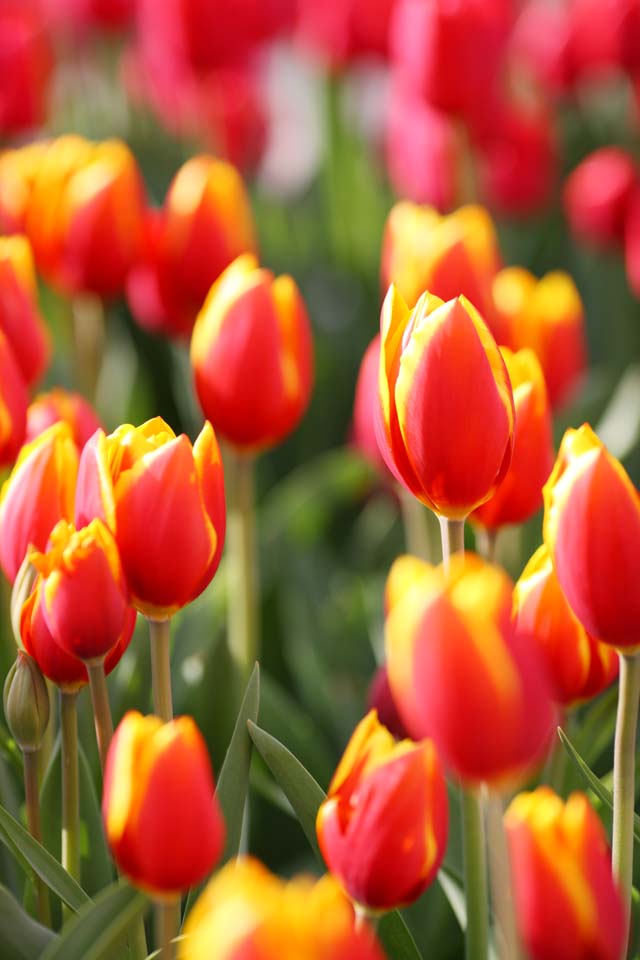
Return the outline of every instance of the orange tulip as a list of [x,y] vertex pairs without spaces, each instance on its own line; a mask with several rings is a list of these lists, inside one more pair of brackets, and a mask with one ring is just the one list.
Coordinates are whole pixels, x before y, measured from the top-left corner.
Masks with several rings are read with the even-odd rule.
[[624,942],[624,925],[622,900],[612,877],[610,855],[604,830],[586,795],[574,792],[566,802],[544,786],[530,793],[520,793],[511,803],[505,816],[514,886],[516,910],[522,938],[532,960],[619,960]]
[[25,381],[16,361],[14,354],[4,334],[0,330],[0,465],[7,465],[13,462],[21,447],[25,437],[28,396]]
[[13,234],[26,232],[25,222],[33,186],[44,155],[50,145],[45,141],[37,141],[19,148],[6,150],[0,153],[0,233]]
[[134,607],[152,619],[165,619],[198,596],[211,580],[219,564],[225,533],[225,510],[223,469],[215,434],[210,424],[206,423],[194,445],[185,434],[177,436],[161,418],[155,418],[138,427],[123,425],[107,437],[100,429],[84,447],[80,463],[76,504],[76,524],[83,527],[96,516],[114,532]]
[[594,697],[611,684],[618,674],[618,658],[617,653],[588,634],[569,606],[558,582],[547,547],[543,545],[531,557],[514,589],[514,617],[518,630],[527,636],[540,649],[552,681],[556,701],[567,706]]
[[45,549],[51,531],[59,519],[72,520],[78,461],[78,455],[69,426],[65,423],[57,423],[50,427],[34,440],[23,447],[10,476],[3,486],[0,496],[0,563],[8,579],[13,583],[30,545],[40,550]]
[[450,519],[462,519],[492,496],[507,472],[511,456],[514,424],[513,396],[504,361],[492,337],[475,307],[463,296],[445,303],[426,291],[411,312],[393,285],[386,296],[381,315],[380,416],[378,439],[384,458],[397,479],[433,511]]
[[197,319],[191,343],[191,360],[194,371],[196,388],[201,407],[220,435],[236,447],[247,450],[264,449],[284,439],[297,425],[309,403],[313,373],[313,354],[310,324],[304,304],[295,282],[288,276],[274,277],[272,273],[259,267],[255,256],[247,254],[238,258],[222,274],[213,286]]
[[554,271],[537,280],[532,274],[520,267],[509,267],[498,273],[493,282],[493,296],[503,334],[501,342],[515,350],[530,348],[534,351],[543,369],[550,401],[555,409],[567,402],[575,391],[586,366],[586,348],[584,322],[584,309],[578,292],[572,279],[564,272]]
[[63,420],[70,426],[76,446],[80,450],[101,425],[97,415],[92,406],[79,394],[57,387],[45,393],[37,395],[27,409],[26,442],[32,441],[51,425]]
[[544,489],[545,512],[544,535],[560,586],[570,606],[587,631],[604,642],[626,650],[632,650],[640,645],[640,594],[637,588],[637,573],[640,562],[640,496],[621,464],[611,455],[588,425],[584,425],[577,430],[568,430],[563,439],[553,471]]
[[159,718],[129,711],[118,726],[109,749],[105,771],[103,798],[103,815],[107,840],[118,867],[137,885],[158,894],[177,894],[200,882],[213,868],[222,853],[225,832],[224,823],[214,792],[214,780],[204,739],[190,717],[181,717],[164,725]]
[[[274,876],[256,860],[245,858],[228,864],[209,883],[187,918],[178,950],[180,960],[273,960],[384,960],[384,955],[371,931],[365,926],[355,930],[353,910],[333,877],[327,875],[314,882],[311,878],[299,877],[285,883]],[[234,917],[241,917],[243,922],[229,922],[232,911]]]
[[508,471],[494,495],[472,514],[471,521],[491,530],[495,530],[506,524],[522,523],[530,518],[542,505],[542,488],[551,471],[554,457],[551,415],[545,382],[541,367],[534,353],[526,348],[515,353],[503,347],[501,350],[512,386],[515,409],[515,422],[512,459]]
[[352,900],[373,910],[389,910],[416,900],[435,877],[447,849],[448,805],[446,785],[435,747],[430,740],[416,744],[407,739],[397,744],[390,732],[379,723],[376,711],[372,710],[357,726],[330,784],[327,798],[319,808],[316,825],[319,844],[328,867],[338,878]]
[[434,740],[446,766],[471,785],[482,781],[497,784],[520,776],[545,754],[555,717],[547,678],[534,650],[513,630],[510,620],[512,585],[506,573],[472,555],[453,555],[449,574],[413,558],[410,564],[403,558],[392,567],[387,598],[391,601],[385,629],[388,670],[394,699],[410,733],[414,738],[428,736]]
[[23,236],[0,237],[0,329],[8,340],[23,377],[29,385],[35,382],[43,375],[49,360],[50,350],[49,335],[38,308],[36,279],[32,253],[28,240]]

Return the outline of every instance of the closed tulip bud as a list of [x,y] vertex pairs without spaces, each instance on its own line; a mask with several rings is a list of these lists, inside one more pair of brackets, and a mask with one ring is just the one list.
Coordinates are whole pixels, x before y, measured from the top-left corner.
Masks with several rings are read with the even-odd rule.
[[28,399],[27,387],[12,350],[5,335],[0,330],[0,466],[6,466],[14,461],[24,441],[26,426],[26,414]]
[[249,451],[267,448],[281,441],[297,426],[309,403],[313,374],[313,350],[310,324],[303,300],[293,279],[285,275],[275,278],[270,271],[259,268],[254,256],[247,254],[238,258],[220,277],[213,286],[197,319],[191,343],[191,358],[197,394],[203,411],[220,435],[237,448]]
[[498,785],[523,776],[545,754],[555,718],[547,678],[535,651],[511,626],[512,583],[503,571],[472,554],[452,556],[448,576],[442,567],[404,563],[399,576],[392,569],[390,576],[394,588],[386,594],[393,599],[385,624],[385,642],[390,682],[395,702],[413,738],[428,736],[434,740],[445,765],[465,782],[474,785],[483,781]]
[[50,345],[48,332],[38,308],[36,278],[32,253],[28,240],[24,236],[0,237],[0,328],[7,339],[25,381],[29,384],[36,382],[43,374],[49,361]]
[[[187,917],[178,949],[179,960],[242,960],[347,960],[384,960],[384,955],[373,934],[366,925],[355,930],[353,909],[333,877],[326,875],[316,881],[308,877],[297,877],[287,882],[280,880],[253,858],[242,858],[228,864],[211,880]],[[232,910],[234,916],[242,916],[242,923],[229,923]]]
[[588,634],[567,603],[556,577],[547,547],[543,545],[531,557],[514,589],[514,619],[518,630],[529,638],[541,652],[554,688],[554,697],[558,703],[569,706],[594,697],[611,684],[618,674],[618,653]]
[[93,408],[83,396],[56,386],[50,391],[37,395],[27,409],[26,442],[30,442],[55,423],[63,421],[69,425],[76,445],[79,451],[101,425],[97,415]]
[[331,872],[336,875],[352,900],[372,910],[388,910],[416,900],[435,877],[446,850],[448,822],[448,805],[445,779],[432,741],[416,744],[408,740],[397,743],[390,732],[378,722],[376,711],[372,710],[360,723],[354,732],[329,787],[327,798],[318,810],[316,828],[321,851]]
[[543,372],[535,354],[527,348],[513,354],[508,348],[501,348],[512,386],[515,409],[515,421],[512,459],[507,473],[493,496],[472,514],[471,521],[491,530],[495,530],[506,524],[522,523],[529,519],[542,505],[542,488],[552,469],[554,456],[551,414]]
[[564,209],[573,233],[580,240],[589,242],[603,248],[613,245],[621,245],[624,238],[625,219],[631,198],[638,182],[638,172],[633,158],[621,148],[612,146],[599,149],[590,154],[571,172],[564,185]]
[[583,376],[587,361],[586,352],[584,309],[579,293],[571,277],[562,271],[554,271],[537,280],[531,273],[521,267],[509,267],[499,272],[493,282],[493,296],[503,332],[502,342],[513,350],[533,349],[543,369],[551,406],[555,409],[564,405],[571,399]]
[[584,425],[577,430],[569,430],[565,433],[553,471],[544,489],[545,514],[544,521],[544,538],[549,550],[560,586],[570,606],[587,631],[604,642],[625,650],[638,649],[640,633],[640,595],[636,587],[636,574],[640,560],[640,496],[623,467],[610,453],[588,425]]
[[604,829],[585,794],[573,793],[565,802],[547,787],[542,786],[530,793],[521,793],[514,798],[505,814],[505,824],[510,852],[516,911],[521,936],[531,960],[619,960],[624,944],[623,904],[611,873],[611,860]]
[[445,303],[426,291],[411,312],[393,285],[388,292],[382,309],[378,439],[385,461],[398,480],[436,513],[451,519],[462,519],[492,496],[507,472],[511,456],[514,424],[513,397],[506,368],[498,347],[475,307],[463,296]]
[[59,519],[72,520],[78,461],[78,453],[67,423],[56,423],[22,448],[14,467],[0,494],[0,563],[8,579],[13,583],[30,545],[41,551],[45,548],[51,531]]
[[190,717],[181,717],[165,724],[157,717],[129,711],[118,726],[109,749],[105,771],[102,809],[107,840],[117,865],[133,883],[157,894],[177,894],[200,882],[213,868],[222,853],[225,832],[224,823],[214,791],[214,780],[204,739]]
[[155,418],[138,427],[125,424],[108,436],[100,429],[86,445],[81,455],[76,498],[76,526],[85,526],[95,517],[101,519],[114,533],[134,607],[152,619],[165,619],[198,596],[211,580],[219,564],[225,533],[225,510],[223,469],[218,445],[211,425],[207,422],[193,446],[185,433],[177,437],[161,418]]
[[378,334],[368,346],[361,363],[357,379],[350,438],[352,444],[373,467],[383,474],[387,474],[387,467],[378,445],[375,426],[380,356],[380,338]]
[[45,680],[36,662],[24,652],[19,651],[15,662],[10,669],[4,684],[3,700],[5,716],[11,735],[22,752],[33,752],[39,749],[47,729],[49,721],[50,707],[49,696]]

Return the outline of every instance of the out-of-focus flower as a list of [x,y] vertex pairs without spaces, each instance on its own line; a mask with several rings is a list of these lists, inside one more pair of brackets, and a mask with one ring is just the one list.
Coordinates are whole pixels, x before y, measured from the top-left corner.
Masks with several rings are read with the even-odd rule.
[[36,662],[27,654],[19,650],[15,662],[8,672],[3,689],[3,702],[5,718],[11,735],[22,752],[33,752],[39,749],[47,729],[50,713],[50,704],[48,690],[43,676]]
[[339,68],[358,58],[375,56],[386,59],[389,52],[389,32],[392,15],[398,0],[379,0],[375,3],[363,0],[299,0],[299,7],[297,31],[301,44],[314,52],[331,67]]
[[215,433],[208,422],[193,445],[185,434],[177,436],[161,418],[155,418],[138,427],[124,424],[109,436],[99,429],[83,449],[79,467],[76,502],[76,526],[86,526],[95,516],[105,522],[115,536],[134,606],[146,616],[156,619],[167,618],[198,596],[210,582],[219,564],[225,533],[225,510],[223,468]]
[[27,387],[8,341],[0,330],[0,465],[5,466],[12,463],[16,457],[24,441],[26,426],[26,414],[28,399]]
[[475,307],[463,296],[444,304],[439,298],[425,292],[411,312],[393,284],[384,302],[381,318],[381,347],[378,438],[384,458],[395,477],[419,499],[438,514],[453,519],[462,519],[491,497],[507,473],[511,457],[514,423],[513,395],[504,361],[496,344]]
[[398,739],[407,739],[408,735],[395,703],[389,682],[387,667],[384,663],[376,671],[369,687],[367,698],[367,710],[375,710],[381,723]]
[[546,786],[540,786],[534,792],[517,794],[505,814],[505,826],[509,844],[518,924],[528,955],[534,960],[583,960],[588,957],[600,960],[619,960],[624,940],[624,914],[622,901],[612,876],[610,855],[604,829],[585,794],[575,792],[565,802]]
[[177,894],[198,883],[211,871],[222,853],[225,833],[224,821],[214,792],[214,780],[204,739],[191,717],[181,717],[165,724],[157,717],[129,711],[118,726],[109,749],[105,770],[103,798],[103,815],[107,840],[118,867],[137,885],[158,894]]
[[310,324],[303,300],[293,279],[286,275],[275,277],[270,271],[260,268],[254,255],[245,254],[234,261],[214,284],[197,319],[191,343],[191,359],[198,398],[205,415],[222,437],[238,448],[249,450],[265,449],[281,441],[297,426],[309,403],[313,376],[313,348]]
[[512,458],[508,471],[494,495],[474,511],[470,520],[492,531],[504,525],[525,522],[542,506],[542,488],[552,469],[554,457],[551,412],[543,373],[536,355],[529,348],[513,353],[503,346],[502,351],[513,392],[515,411],[515,421]]
[[70,426],[76,446],[80,450],[101,425],[97,415],[92,406],[80,394],[68,391],[60,387],[55,387],[51,390],[37,395],[27,409],[26,442],[31,442],[53,424],[63,420]]
[[50,345],[48,332],[38,307],[36,278],[31,248],[25,236],[0,237],[0,329],[7,339],[26,383],[33,384],[43,375],[50,357]]
[[3,486],[0,496],[0,564],[9,580],[13,583],[30,545],[40,550],[45,549],[51,531],[59,519],[72,520],[78,461],[78,454],[69,426],[62,422],[53,425],[34,440],[23,447],[10,476]]
[[619,147],[611,146],[595,150],[572,171],[565,182],[563,199],[565,212],[572,230],[578,239],[603,247],[622,244],[624,239],[625,222],[632,195],[639,183],[638,171],[634,161],[628,152]]
[[449,573],[414,559],[411,565],[404,564],[399,574],[391,570],[393,589],[386,591],[390,602],[385,628],[387,662],[394,699],[411,735],[432,737],[446,766],[467,783],[505,783],[522,776],[546,752],[555,716],[548,683],[536,650],[514,631],[511,621],[512,583],[503,571],[470,554],[452,556]]
[[571,429],[565,433],[553,471],[544,489],[545,512],[544,535],[560,586],[570,606],[587,631],[604,642],[626,650],[637,648],[640,643],[640,594],[636,588],[636,574],[640,560],[640,496],[620,462],[613,457],[588,425],[575,430]]
[[445,781],[434,744],[429,740],[416,744],[408,740],[396,743],[391,733],[379,723],[376,712],[372,710],[356,728],[330,784],[327,798],[319,808],[316,824],[318,839],[323,856],[332,873],[337,876],[353,901],[374,910],[387,910],[415,901],[435,877],[446,849],[448,821],[448,805]]
[[584,309],[579,293],[571,277],[562,271],[552,271],[539,280],[522,267],[508,267],[498,273],[493,282],[493,298],[503,334],[502,342],[513,350],[532,348],[542,367],[552,408],[557,408],[567,403],[575,392],[586,366],[586,347]]
[[75,39],[88,30],[106,31],[112,33],[123,31],[132,25],[135,15],[137,0],[40,0],[43,11],[55,32],[59,34],[66,34]]
[[[299,877],[285,883],[273,875],[255,859],[242,858],[228,864],[210,881],[187,918],[178,950],[179,960],[209,960],[213,956],[220,960],[317,960],[384,960],[384,955],[370,929],[366,925],[355,930],[353,909],[334,878],[327,875],[316,881],[306,877]],[[229,923],[230,910],[238,911],[243,923]]]
[[588,634],[569,606],[558,582],[547,547],[543,544],[529,560],[514,589],[514,619],[518,630],[529,638],[541,651],[553,684],[556,701],[566,706],[594,697],[611,684],[617,675],[619,659],[615,650],[599,642]]
[[37,141],[19,148],[6,150],[0,153],[0,233],[11,234],[25,232],[25,222],[33,185],[43,157],[49,147],[47,141]]
[[0,135],[5,136],[24,132],[41,125],[45,120],[48,97],[48,89],[53,67],[53,53],[48,33],[37,3],[30,0],[3,0],[0,10],[0,78]]
[[570,9],[568,4],[559,4],[552,0],[530,0],[522,7],[509,42],[509,53],[516,63],[524,63],[541,85],[554,93],[564,93],[571,85],[572,73],[570,62]]
[[383,474],[387,473],[387,467],[378,445],[375,426],[380,356],[380,338],[378,334],[367,347],[360,366],[356,386],[350,437],[352,444],[373,467]]

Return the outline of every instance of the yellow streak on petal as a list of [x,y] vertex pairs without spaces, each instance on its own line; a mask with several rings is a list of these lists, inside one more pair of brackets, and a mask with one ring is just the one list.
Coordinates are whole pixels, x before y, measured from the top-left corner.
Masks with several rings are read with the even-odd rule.
[[287,275],[283,275],[274,279],[270,289],[274,305],[281,338],[280,345],[280,359],[281,371],[286,397],[295,401],[301,391],[300,373],[298,363],[297,343],[298,339],[297,319],[300,306],[300,296],[294,279]]

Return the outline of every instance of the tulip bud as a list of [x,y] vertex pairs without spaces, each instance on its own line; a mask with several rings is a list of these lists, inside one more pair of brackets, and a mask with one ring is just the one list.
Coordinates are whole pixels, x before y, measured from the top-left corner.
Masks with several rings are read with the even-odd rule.
[[604,642],[627,651],[637,649],[640,635],[640,595],[637,589],[637,572],[640,562],[640,496],[620,462],[613,457],[588,425],[584,425],[577,430],[569,430],[565,433],[553,471],[544,489],[545,514],[544,521],[544,536],[560,586],[570,606],[587,631]]
[[34,384],[43,374],[49,361],[50,347],[48,332],[38,308],[36,279],[33,258],[29,241],[23,236],[0,237],[0,328],[7,339],[26,384]]
[[612,146],[596,150],[583,160],[572,172],[567,179],[564,188],[564,204],[565,212],[574,235],[581,240],[605,247],[623,243],[625,219],[632,195],[638,183],[638,172],[631,156],[621,148]]
[[450,519],[462,519],[492,496],[507,472],[511,456],[514,424],[513,397],[506,368],[498,347],[475,307],[463,296],[445,303],[426,291],[411,312],[393,285],[388,293],[382,308],[378,440],[387,465],[401,483],[435,512]]
[[12,350],[4,334],[0,330],[0,466],[6,466],[14,461],[24,441],[26,425],[26,412],[28,400],[27,387]]
[[49,722],[50,705],[48,690],[43,676],[36,662],[24,652],[19,651],[15,662],[10,669],[4,684],[3,699],[5,717],[11,734],[21,751],[32,752],[39,750]]
[[567,603],[556,577],[547,547],[543,545],[531,557],[514,589],[514,620],[518,631],[526,635],[541,652],[554,688],[554,696],[557,702],[569,706],[597,695],[614,681],[617,675],[619,659],[616,651],[599,642],[588,634]]
[[588,957],[600,960],[619,960],[624,944],[624,925],[622,900],[612,876],[610,855],[604,829],[585,794],[573,793],[566,802],[543,786],[530,793],[521,793],[513,799],[504,817],[509,846],[517,917],[523,941],[531,960],[583,960]]
[[215,795],[212,771],[204,740],[191,717],[182,717],[165,724],[158,718],[129,711],[118,726],[108,751],[105,773],[102,809],[107,839],[117,865],[134,883],[158,894],[177,894],[200,882],[213,868],[222,852],[225,832],[223,819]]
[[396,743],[392,735],[378,721],[376,711],[371,711],[360,723],[354,732],[329,787],[327,798],[319,808],[316,825],[319,844],[325,860],[353,901],[372,910],[387,910],[413,902],[435,877],[446,849],[448,818],[446,785],[435,748],[431,741],[415,744],[408,740]]
[[97,415],[93,408],[80,394],[68,391],[56,386],[50,391],[37,395],[27,409],[26,443],[32,441],[54,423],[64,421],[70,426],[74,441],[79,451],[101,425]]
[[191,361],[194,372],[196,389],[202,409],[219,434],[237,448],[248,450],[264,449],[282,441],[297,425],[309,403],[312,384],[313,351],[310,324],[302,298],[293,279],[287,276],[274,277],[272,273],[259,267],[254,256],[247,254],[234,261],[214,284],[197,319],[191,344]]

